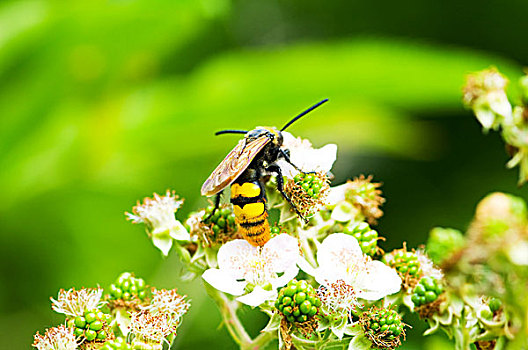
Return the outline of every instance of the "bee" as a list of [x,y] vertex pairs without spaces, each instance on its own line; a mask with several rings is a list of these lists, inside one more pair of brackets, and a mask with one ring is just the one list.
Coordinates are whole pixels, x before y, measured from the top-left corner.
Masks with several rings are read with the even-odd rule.
[[205,181],[201,189],[201,195],[210,197],[216,194],[215,208],[206,220],[210,218],[219,207],[221,195],[226,187],[231,186],[231,195],[230,202],[232,203],[236,222],[243,237],[251,244],[255,246],[263,246],[270,238],[270,228],[267,218],[266,197],[263,176],[273,173],[277,175],[277,189],[290,204],[300,218],[305,220],[283,189],[283,177],[280,167],[275,163],[282,158],[296,169],[302,172],[290,159],[288,150],[282,147],[283,139],[282,132],[301,117],[329,100],[325,99],[312,106],[293,118],[280,130],[274,127],[257,127],[251,131],[235,130],[225,130],[214,133],[215,135],[228,134],[241,134],[245,135]]

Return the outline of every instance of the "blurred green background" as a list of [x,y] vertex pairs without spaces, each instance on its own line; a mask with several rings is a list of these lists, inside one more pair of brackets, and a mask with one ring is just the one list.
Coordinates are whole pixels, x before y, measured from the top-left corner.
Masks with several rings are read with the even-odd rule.
[[[250,129],[258,125],[282,125],[293,115],[326,96],[330,102],[290,128],[290,132],[310,138],[317,147],[335,141],[340,148],[335,166],[336,184],[359,174],[374,174],[388,199],[378,229],[387,238],[384,249],[398,248],[405,239],[411,247],[425,242],[428,231],[436,225],[466,228],[477,201],[490,191],[507,191],[526,198],[526,189],[517,188],[517,170],[505,170],[507,158],[498,134],[482,135],[477,121],[459,103],[465,74],[494,65],[514,79],[528,59],[526,40],[528,4],[525,0],[455,1],[348,1],[282,0],[50,1],[2,1],[0,5],[0,308],[0,348],[29,349],[33,333],[59,323],[62,318],[50,310],[49,296],[56,296],[58,288],[107,286],[123,271],[132,271],[158,287],[177,288],[191,298],[193,306],[184,320],[174,347],[183,349],[196,348],[232,349],[236,347],[220,324],[220,315],[203,291],[200,279],[188,284],[179,280],[181,268],[174,253],[164,260],[148,240],[142,228],[125,221],[124,211],[131,210],[137,199],[171,188],[187,199],[179,217],[205,203],[198,195],[201,184],[237,141],[237,135],[214,137],[212,133],[223,128]],[[414,326],[403,349],[447,349],[444,338],[422,338],[420,322],[408,319]],[[245,317],[256,331],[266,320],[248,309]]]

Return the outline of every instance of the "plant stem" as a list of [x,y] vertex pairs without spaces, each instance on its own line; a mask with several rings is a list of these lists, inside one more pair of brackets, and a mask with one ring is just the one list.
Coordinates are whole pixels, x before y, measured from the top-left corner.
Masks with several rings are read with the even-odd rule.
[[256,350],[264,348],[268,343],[277,337],[277,333],[276,331],[274,332],[266,332],[262,333],[252,340],[252,342],[243,346],[241,346],[241,349],[248,350]]
[[310,247],[308,240],[304,237],[299,237],[300,242],[303,253],[306,260],[310,263],[312,267],[316,267],[317,265],[316,261],[311,248]]
[[215,289],[206,283],[205,287],[208,293],[213,299],[219,308],[224,322],[231,336],[240,347],[240,349],[249,350],[255,350],[264,348],[268,343],[277,337],[276,331],[268,332],[263,332],[255,338],[253,340],[246,331],[237,314],[239,303],[228,299],[225,294]]
[[213,299],[218,306],[222,315],[223,320],[230,334],[237,344],[239,344],[241,348],[245,348],[248,344],[252,343],[252,339],[247,333],[244,327],[240,321],[236,313],[238,306],[238,302],[229,300],[223,293],[217,290],[206,283],[205,282],[205,287],[208,293]]

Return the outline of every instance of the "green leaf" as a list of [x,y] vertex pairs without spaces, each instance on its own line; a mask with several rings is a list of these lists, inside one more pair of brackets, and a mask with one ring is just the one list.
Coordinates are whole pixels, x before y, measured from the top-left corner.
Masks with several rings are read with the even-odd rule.
[[349,345],[348,350],[370,350],[373,344],[366,336],[362,335],[357,335],[359,336],[356,336],[351,340]]
[[354,336],[362,335],[363,334],[363,330],[359,322],[357,322],[350,324],[346,325],[344,332],[344,334]]

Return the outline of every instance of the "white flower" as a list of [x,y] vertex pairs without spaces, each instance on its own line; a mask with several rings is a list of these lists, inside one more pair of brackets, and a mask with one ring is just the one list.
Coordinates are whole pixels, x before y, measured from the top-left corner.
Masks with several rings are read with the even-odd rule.
[[184,200],[179,200],[173,191],[167,190],[165,196],[160,196],[155,192],[152,198],[145,198],[143,204],[138,203],[133,209],[133,214],[126,212],[128,219],[135,223],[145,223],[148,233],[151,235],[153,243],[157,248],[161,250],[164,255],[168,255],[173,243],[172,239],[183,241],[190,241],[190,235],[180,221],[176,220],[174,213],[179,209]]
[[316,278],[317,282],[327,287],[338,280],[342,280],[348,285],[354,288],[356,293],[356,297],[368,300],[378,300],[388,295],[396,293],[400,290],[401,280],[396,271],[379,261],[373,261],[369,257],[364,255],[356,239],[352,236],[341,233],[336,233],[327,237],[320,245],[317,255],[317,259],[319,266],[316,270],[304,263],[301,268]]
[[507,79],[494,68],[490,68],[470,75],[467,78],[463,99],[465,104],[473,109],[478,120],[486,131],[490,129],[497,129],[501,121],[509,125],[512,121],[512,108],[505,92],[505,89],[508,83]]
[[85,311],[96,309],[103,305],[101,298],[103,293],[103,289],[98,287],[99,288],[83,288],[77,291],[73,288],[67,291],[62,288],[59,292],[57,300],[50,298],[52,302],[52,309],[58,313],[62,313],[68,316],[83,316]]
[[177,326],[181,317],[188,311],[190,304],[185,300],[185,296],[182,296],[177,293],[176,289],[170,290],[163,289],[159,290],[155,289],[152,292],[152,300],[148,306],[140,307],[143,310],[149,311],[152,315],[165,314],[169,316]]
[[37,332],[34,336],[34,343],[31,345],[39,350],[75,350],[79,347],[75,337],[73,333],[73,328],[68,328],[61,324],[60,326],[47,329],[43,336]]
[[[290,161],[304,172],[321,172],[325,173],[329,172],[337,156],[337,145],[333,144],[326,145],[318,149],[314,149],[309,141],[305,139],[296,138],[288,132],[282,131],[283,143],[282,147],[290,151]],[[295,175],[300,172],[282,158],[277,163],[281,169],[284,176],[293,179]]]
[[142,311],[138,312],[131,313],[130,328],[130,332],[142,341],[153,342],[160,344],[164,342],[168,343],[167,336],[176,332],[176,326],[169,315],[165,314],[160,314],[154,315],[146,311]]
[[[203,279],[215,288],[226,293],[239,296],[236,300],[251,306],[258,306],[267,300],[274,299],[277,295],[276,289],[286,284],[297,275],[298,271],[296,264],[299,257],[298,243],[295,238],[286,234],[280,234],[269,241],[262,247],[253,246],[245,240],[238,239],[226,243],[219,249],[217,257],[219,269],[209,269],[202,274]],[[246,291],[246,287],[254,289],[248,294],[243,295]]]
[[329,312],[344,316],[348,316],[352,310],[354,310],[359,304],[357,298],[356,292],[353,287],[349,285],[342,280],[337,280],[337,281],[320,286],[317,292],[318,297],[321,299],[323,305],[327,308]]

